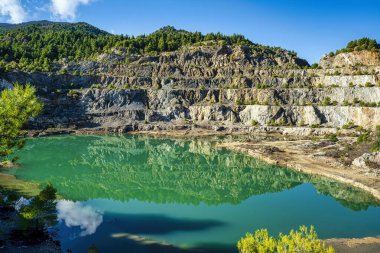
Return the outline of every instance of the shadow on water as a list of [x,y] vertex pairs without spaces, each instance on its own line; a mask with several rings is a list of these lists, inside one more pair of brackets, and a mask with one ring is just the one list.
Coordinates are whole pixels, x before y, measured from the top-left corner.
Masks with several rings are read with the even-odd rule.
[[361,190],[329,179],[303,174],[286,168],[268,165],[243,154],[215,148],[212,141],[199,139],[193,140],[173,140],[124,135],[125,136],[61,136],[32,139],[27,142],[27,146],[20,152],[21,162],[26,169],[14,170],[16,176],[27,181],[42,182],[51,182],[65,199],[84,201],[90,199],[109,199],[127,201],[134,199],[142,201],[157,203],[172,203],[198,205],[202,203],[209,205],[232,204],[238,204],[252,196],[268,193],[278,192],[295,187],[306,182],[312,183],[320,193],[334,198],[343,205],[354,210],[365,210],[370,206],[378,206],[379,202],[371,195]]
[[83,230],[89,231],[89,228],[84,226],[90,226],[95,223],[93,218],[87,219],[92,216],[87,214],[82,223],[75,228],[69,227],[62,223],[73,221],[75,217],[65,217],[66,221],[61,219],[60,232],[59,238],[62,244],[63,250],[71,249],[75,252],[86,252],[86,248],[90,245],[95,244],[100,253],[104,250],[115,252],[128,252],[142,252],[233,252],[237,248],[233,245],[212,244],[182,247],[173,245],[166,242],[144,236],[142,235],[161,235],[179,232],[193,232],[206,231],[224,225],[224,223],[216,220],[202,219],[185,219],[168,217],[164,215],[123,214],[106,213],[103,218],[103,222],[96,227],[91,233],[83,234]]
[[118,214],[118,216],[112,215],[113,219],[107,222],[112,222],[117,228],[117,224],[128,224],[127,226],[123,227],[120,226],[120,231],[132,234],[165,234],[180,231],[198,231],[205,230],[213,228],[224,225],[224,223],[216,220],[212,220],[184,219],[179,219],[162,215],[142,214],[126,214],[122,215]]

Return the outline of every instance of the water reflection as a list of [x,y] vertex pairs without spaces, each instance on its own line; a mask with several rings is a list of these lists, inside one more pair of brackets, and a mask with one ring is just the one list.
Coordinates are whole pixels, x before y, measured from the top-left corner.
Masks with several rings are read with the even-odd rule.
[[173,203],[198,205],[203,202],[209,205],[232,204],[238,204],[254,195],[277,192],[292,188],[306,182],[311,182],[320,193],[333,197],[345,206],[355,210],[364,210],[371,206],[379,205],[375,198],[363,191],[328,179],[307,175],[284,168],[268,165],[242,154],[214,148],[214,143],[209,140],[198,139],[189,141],[179,140],[158,139],[139,136],[59,136],[54,137],[34,139],[30,140],[20,156],[25,167],[34,169],[17,170],[18,176],[28,180],[50,182],[56,187],[61,195],[68,199],[75,200],[83,200],[100,198],[127,201],[135,199],[142,201],[157,203]]
[[65,200],[58,201],[56,206],[57,210],[57,217],[60,222],[64,222],[67,227],[80,227],[81,231],[79,236],[85,236],[90,235],[95,233],[97,228],[103,221],[103,217],[101,213],[97,211],[92,207],[88,205],[84,205],[83,203]]

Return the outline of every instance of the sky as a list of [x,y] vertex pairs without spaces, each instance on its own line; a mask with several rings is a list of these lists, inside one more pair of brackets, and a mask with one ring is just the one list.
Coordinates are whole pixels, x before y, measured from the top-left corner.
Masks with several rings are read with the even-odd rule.
[[310,63],[318,62],[322,55],[344,47],[349,41],[363,37],[370,37],[380,42],[380,0],[235,0],[0,0],[0,22],[17,23],[34,20],[43,20],[77,22],[86,22],[112,33],[133,35],[148,34],[166,25],[171,25],[177,28],[205,33],[212,32],[219,32],[229,35],[236,33],[244,35],[253,42],[273,46],[277,46],[296,51],[301,58],[305,58]]

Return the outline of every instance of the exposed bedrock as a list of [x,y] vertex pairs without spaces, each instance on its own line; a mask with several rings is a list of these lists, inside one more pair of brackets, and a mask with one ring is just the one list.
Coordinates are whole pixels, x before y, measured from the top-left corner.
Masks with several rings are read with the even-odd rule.
[[223,126],[246,128],[252,126],[274,127],[281,126],[293,126],[338,128],[348,123],[373,129],[376,125],[380,125],[380,74],[379,53],[356,52],[339,54],[334,57],[325,56],[317,69],[301,69],[306,63],[298,58],[287,53],[280,54],[276,57],[259,55],[241,46],[195,46],[181,49],[175,52],[161,54],[157,56],[129,56],[122,53],[104,54],[91,61],[55,63],[57,71],[49,73],[12,71],[0,74],[0,88],[8,87],[12,82],[30,83],[37,87],[38,94],[45,105],[44,113],[38,118],[31,121],[30,127],[36,128],[59,127],[79,127],[112,128],[128,130],[130,125],[137,124],[142,128],[149,127],[144,125],[159,123],[176,125],[180,124],[190,126],[197,124],[217,128]]

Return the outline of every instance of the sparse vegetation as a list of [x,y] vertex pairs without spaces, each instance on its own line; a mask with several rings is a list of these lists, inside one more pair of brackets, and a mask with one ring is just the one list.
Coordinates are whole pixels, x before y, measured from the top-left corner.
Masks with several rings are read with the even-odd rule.
[[255,120],[252,120],[251,123],[252,126],[258,126],[259,124],[259,122]]
[[358,127],[357,130],[359,133],[358,137],[357,138],[357,142],[360,143],[367,143],[371,140],[370,131],[362,127]]
[[337,134],[333,133],[329,133],[331,134],[326,134],[325,137],[327,139],[330,141],[335,142],[339,141],[338,140]]
[[379,124],[376,128],[374,139],[374,141],[372,145],[372,151],[375,152],[380,151],[380,126]]
[[324,106],[328,106],[332,104],[331,99],[330,97],[325,97],[322,102],[323,107]]
[[342,129],[352,129],[356,127],[354,123],[351,121],[349,122],[348,122],[342,126]]

